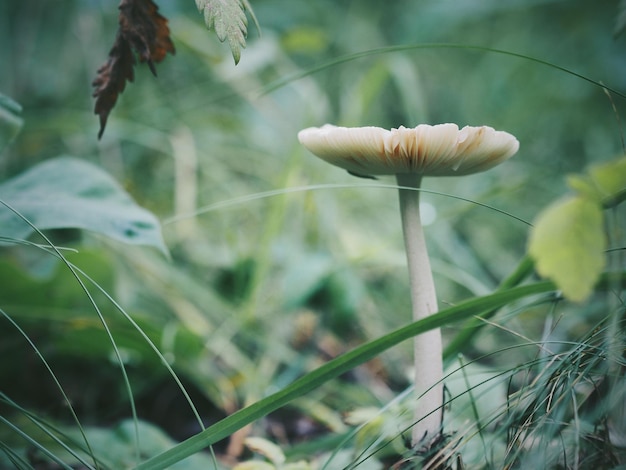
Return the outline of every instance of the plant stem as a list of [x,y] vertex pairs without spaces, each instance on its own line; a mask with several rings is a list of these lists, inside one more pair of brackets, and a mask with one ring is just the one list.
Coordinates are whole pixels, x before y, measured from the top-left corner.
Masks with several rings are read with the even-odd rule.
[[[419,203],[421,176],[413,174],[398,174],[396,177],[399,188],[400,207],[409,274],[413,315],[414,321],[425,318],[438,311],[435,288],[420,217]],[[441,432],[443,398],[443,383],[442,344],[440,328],[415,336],[414,342],[415,389],[417,396],[417,402],[414,411],[415,424],[412,430],[412,446],[428,446]]]

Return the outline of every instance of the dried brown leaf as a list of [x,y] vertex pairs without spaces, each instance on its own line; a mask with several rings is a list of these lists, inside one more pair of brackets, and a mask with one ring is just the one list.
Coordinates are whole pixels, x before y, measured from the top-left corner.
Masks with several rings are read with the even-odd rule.
[[167,19],[158,13],[158,7],[150,0],[122,0],[119,7],[120,11],[119,23],[121,32],[131,45],[132,49],[138,53],[141,62],[147,62],[152,72],[156,75],[154,64],[163,60],[168,52],[175,54],[175,49],[169,35],[170,31],[167,25]]
[[119,7],[119,27],[114,44],[109,53],[107,62],[98,69],[97,75],[92,84],[95,88],[93,95],[96,99],[94,111],[100,118],[100,128],[98,139],[103,134],[109,114],[115,105],[118,97],[123,91],[127,81],[132,82],[134,78],[135,52],[139,58],[140,62],[146,62],[152,72],[156,77],[156,70],[154,64],[162,61],[168,52],[174,54],[175,50],[167,23],[167,19],[158,13],[158,7],[150,0],[121,0]]
[[97,139],[101,138],[105,128],[108,116],[115,104],[120,93],[122,93],[125,87],[126,81],[132,82],[134,79],[134,73],[133,69],[135,62],[134,56],[129,43],[118,30],[115,42],[109,54],[107,62],[98,69],[97,75],[92,84],[95,88],[93,95],[96,99],[94,113],[100,116],[100,128]]

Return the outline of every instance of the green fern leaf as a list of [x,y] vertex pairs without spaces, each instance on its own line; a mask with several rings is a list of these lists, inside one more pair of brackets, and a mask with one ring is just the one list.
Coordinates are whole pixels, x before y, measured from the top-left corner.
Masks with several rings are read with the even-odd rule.
[[251,7],[247,0],[196,0],[196,4],[199,11],[203,12],[207,28],[214,30],[218,38],[221,42],[228,41],[235,63],[239,62],[242,48],[246,46],[247,27],[248,23],[246,11],[249,11],[256,23]]

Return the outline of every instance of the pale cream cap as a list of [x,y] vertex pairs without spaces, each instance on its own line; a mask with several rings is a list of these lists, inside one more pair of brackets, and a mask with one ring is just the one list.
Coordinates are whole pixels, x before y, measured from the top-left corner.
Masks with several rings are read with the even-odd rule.
[[459,129],[457,125],[448,123],[436,125],[421,124],[414,128],[401,128],[388,130],[377,127],[357,127],[353,128],[339,127],[328,124],[318,128],[313,127],[302,130],[298,134],[299,141],[314,154],[332,164],[359,175],[387,175],[413,173],[425,176],[454,176],[465,175],[484,171],[493,167],[513,156],[519,148],[519,142],[512,134],[485,126],[476,127],[468,126]]

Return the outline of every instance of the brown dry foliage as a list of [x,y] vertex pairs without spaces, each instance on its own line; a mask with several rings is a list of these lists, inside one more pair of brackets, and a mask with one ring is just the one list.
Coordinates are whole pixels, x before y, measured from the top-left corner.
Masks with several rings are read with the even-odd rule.
[[97,75],[92,84],[95,88],[93,95],[96,99],[94,111],[100,118],[100,130],[98,136],[100,140],[105,129],[108,117],[118,98],[125,88],[126,82],[132,82],[134,78],[135,52],[139,58],[139,62],[146,62],[152,72],[156,77],[155,63],[161,62],[168,53],[175,54],[174,45],[170,37],[170,32],[167,19],[158,13],[158,6],[151,0],[121,0],[119,7],[119,26],[114,44],[109,53],[107,61],[98,69]]

